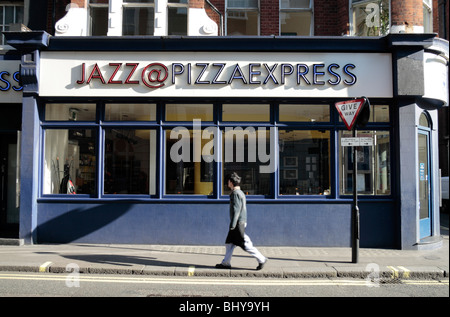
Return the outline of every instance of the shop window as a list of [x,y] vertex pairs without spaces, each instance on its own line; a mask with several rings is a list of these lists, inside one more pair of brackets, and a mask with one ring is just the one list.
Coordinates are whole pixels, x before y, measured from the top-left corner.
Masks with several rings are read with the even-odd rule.
[[105,194],[141,194],[150,195],[155,194],[156,190],[156,130],[113,128],[105,130],[104,191]]
[[389,34],[390,24],[390,0],[377,0],[373,1],[361,0],[351,0],[351,34],[355,36],[383,36]]
[[280,0],[280,31],[281,35],[298,36],[308,36],[313,35],[312,20],[313,22],[312,13],[312,0]]
[[279,176],[280,182],[279,195],[329,195],[331,190],[330,185],[330,132],[323,130],[279,130],[279,150],[280,154],[279,159]]
[[105,104],[105,121],[156,121],[156,104]]
[[225,180],[227,175],[236,172],[241,178],[241,189],[247,195],[271,195],[271,173],[264,173],[262,167],[270,164],[276,153],[271,152],[270,145],[270,132],[266,129],[254,127],[240,128],[242,127],[225,128],[223,135],[223,145],[222,149],[223,153],[222,188],[222,195],[229,195],[230,191]]
[[[358,147],[357,158],[357,189],[359,194],[370,195],[388,195],[391,193],[390,146],[390,133],[387,131],[357,131],[357,137],[364,137],[372,139],[373,145]],[[339,160],[340,192],[341,195],[351,195],[353,192],[352,178],[354,167],[352,152],[352,147],[347,147],[339,146]],[[339,140],[344,137],[352,137],[352,131],[339,131]]]
[[55,104],[47,104],[45,108],[45,120],[50,121],[96,121],[96,104],[75,104],[69,103],[59,104]]
[[[24,11],[23,1],[21,4],[20,1],[16,1],[17,3],[0,4],[0,32],[10,31],[10,27],[14,24],[23,23]],[[6,45],[3,35],[2,36],[0,45]]]
[[154,17],[155,13],[154,4],[154,0],[123,0],[122,35],[154,35]]
[[224,104],[222,110],[222,120],[225,121],[248,122],[270,122],[270,105],[266,104],[248,105],[250,104]]
[[389,105],[371,105],[371,112],[369,120],[369,122],[377,122],[381,123],[383,122],[385,123],[390,121],[389,109]]
[[191,121],[195,120],[208,121],[213,121],[213,105],[209,104],[166,104],[166,121]]
[[259,35],[259,7],[258,0],[228,0],[226,4],[227,5],[226,18],[226,27],[228,36],[253,35]]
[[176,127],[178,128],[166,131],[165,172],[165,194],[170,195],[213,195],[214,168],[213,151],[213,143],[214,133],[208,133],[209,139],[201,130],[198,138],[194,138],[194,131],[183,127]]
[[[389,105],[370,105],[370,116],[368,122],[371,123],[388,123],[390,119],[389,109]],[[339,121],[342,122],[342,118],[339,117]]]
[[187,26],[188,20],[187,22],[188,12],[188,0],[168,0],[168,35],[187,35]]
[[46,129],[45,134],[44,163],[44,169],[43,173],[44,181],[43,194],[83,194],[94,195],[96,188],[96,132],[91,129]]
[[[333,107],[325,104],[278,104],[272,106],[268,104],[209,104],[103,103],[48,103],[41,107],[43,120],[41,124],[44,134],[42,195],[73,194],[100,198],[104,195],[117,197],[131,195],[156,196],[160,193],[167,197],[180,195],[221,197],[230,193],[225,181],[226,175],[235,172],[242,177],[241,189],[248,195],[258,197],[299,196],[352,195],[353,160],[351,147],[340,146],[341,137],[352,137],[352,132],[345,130],[337,115],[332,116]],[[377,104],[371,106],[371,116],[366,130],[358,131],[358,136],[373,139],[372,146],[358,147],[358,190],[361,195],[391,195],[390,126],[389,105]],[[419,121],[422,126],[429,126],[431,121],[423,114]],[[333,191],[333,184],[339,184],[339,188]],[[272,113],[272,109],[279,109],[278,113]]]
[[281,104],[279,107],[279,120],[285,122],[330,122],[330,105],[324,105],[286,104]]

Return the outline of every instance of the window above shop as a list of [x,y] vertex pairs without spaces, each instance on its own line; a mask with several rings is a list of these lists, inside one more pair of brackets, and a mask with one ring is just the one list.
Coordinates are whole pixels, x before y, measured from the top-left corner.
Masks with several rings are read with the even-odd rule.
[[433,15],[432,0],[423,0],[423,19],[424,33],[433,33]]
[[[0,3],[0,32],[11,31],[11,27],[15,24],[23,23],[24,13],[24,4],[19,1],[12,3]],[[2,34],[0,46],[6,44]]]
[[166,35],[187,35],[188,0],[116,0],[109,5],[109,0],[89,0],[89,13],[90,35],[99,36],[104,36],[108,35],[113,36]]
[[280,35],[289,36],[308,36],[313,35],[313,0],[281,0],[280,5]]
[[122,31],[122,35],[153,35],[154,31],[155,10],[154,5],[154,0],[124,0],[123,3]]
[[109,5],[108,7],[109,0],[89,0],[90,31],[90,35],[97,36],[106,36],[108,31],[108,19]]
[[350,27],[351,35],[358,36],[383,36],[388,34],[390,29],[390,0],[351,0],[350,15],[351,29]]
[[239,0],[227,0],[226,3],[226,35],[230,36],[255,35],[259,35],[259,0],[251,0],[247,1]]
[[188,15],[188,0],[168,0],[167,9],[168,22],[168,26],[167,35],[187,35]]

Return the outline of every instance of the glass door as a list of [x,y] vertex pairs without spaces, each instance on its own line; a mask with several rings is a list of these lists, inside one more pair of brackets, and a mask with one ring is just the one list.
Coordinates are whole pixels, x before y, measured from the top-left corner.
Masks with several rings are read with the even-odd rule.
[[432,190],[431,185],[430,160],[429,141],[429,132],[425,131],[419,130],[418,136],[418,140],[419,176],[419,207],[420,229],[420,239],[431,235],[431,209],[432,205],[431,194]]

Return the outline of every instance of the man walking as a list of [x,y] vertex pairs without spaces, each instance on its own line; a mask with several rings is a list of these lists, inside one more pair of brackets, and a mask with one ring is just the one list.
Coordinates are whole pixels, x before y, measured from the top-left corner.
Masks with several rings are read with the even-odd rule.
[[216,265],[216,268],[231,268],[231,258],[235,247],[238,246],[256,258],[258,262],[257,270],[261,270],[264,266],[268,259],[261,254],[254,246],[248,235],[245,234],[245,230],[247,219],[246,198],[244,193],[240,188],[240,182],[241,178],[235,173],[233,173],[227,178],[228,186],[232,191],[230,195],[230,225],[228,234],[226,240],[226,253],[224,258],[221,263]]

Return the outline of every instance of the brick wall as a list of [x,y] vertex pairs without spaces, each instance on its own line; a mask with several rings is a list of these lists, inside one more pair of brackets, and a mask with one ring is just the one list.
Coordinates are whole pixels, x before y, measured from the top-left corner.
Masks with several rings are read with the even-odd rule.
[[347,0],[336,0],[336,7],[337,5],[336,13],[337,17],[336,18],[337,23],[336,24],[336,30],[334,35],[348,35],[350,30],[349,17],[349,1]]
[[324,0],[314,0],[314,35],[320,36],[323,35],[330,35],[336,32],[337,7],[336,1],[332,1],[332,2]]
[[[225,31],[223,28],[224,26],[224,21],[225,17],[223,13],[223,0],[222,3],[221,9],[212,1],[210,1],[209,3],[204,0],[202,0],[204,3],[204,7],[208,17],[216,23],[218,27],[219,33],[218,35],[223,35]],[[220,13],[216,12],[217,9]],[[222,22],[221,19],[221,13],[222,15]],[[213,5],[215,9],[212,7]],[[223,25],[220,24],[222,23]],[[221,29],[222,26],[222,31]]]
[[189,3],[189,7],[192,8],[204,8],[205,4],[205,1],[203,0],[190,0]]
[[314,35],[319,36],[338,36],[345,35],[349,33],[349,0],[336,0],[332,1],[326,0],[314,0]]
[[83,8],[83,7],[87,7],[87,2],[89,1],[85,0],[71,0],[70,2],[74,4],[78,5],[78,7]]
[[279,35],[279,0],[260,0],[260,35],[264,36],[265,35]]
[[423,0],[391,0],[391,26],[405,26],[406,32],[412,32],[413,26],[423,26]]
[[211,3],[224,15],[225,15],[225,0],[210,0]]

